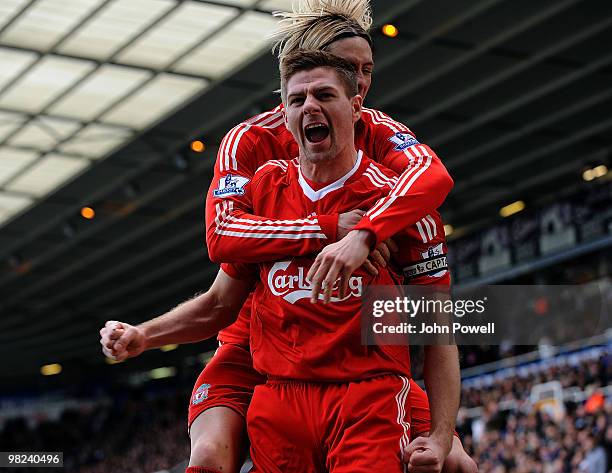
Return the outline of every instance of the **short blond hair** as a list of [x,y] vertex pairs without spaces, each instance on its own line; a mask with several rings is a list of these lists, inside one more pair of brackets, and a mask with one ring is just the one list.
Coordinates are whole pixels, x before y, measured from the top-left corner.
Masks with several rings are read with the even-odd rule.
[[371,46],[372,42],[369,32],[372,25],[372,14],[369,0],[299,0],[291,12],[273,12],[274,16],[281,18],[277,29],[270,37],[273,42],[272,51],[278,55],[279,59],[296,50],[323,50],[333,42],[346,37],[356,36],[363,37]]

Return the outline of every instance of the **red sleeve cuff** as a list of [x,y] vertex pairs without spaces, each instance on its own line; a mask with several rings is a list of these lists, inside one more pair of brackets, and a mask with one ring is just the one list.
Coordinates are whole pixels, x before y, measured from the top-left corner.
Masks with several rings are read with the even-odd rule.
[[371,248],[376,248],[380,241],[379,237],[376,232],[374,226],[367,215],[364,215],[361,220],[354,228],[354,230],[363,230],[368,231],[372,234],[373,240],[373,244],[372,242]]
[[337,240],[338,218],[338,213],[333,215],[318,215],[317,217],[322,231],[325,235],[331,242],[335,242]]
[[223,271],[229,276],[234,279],[241,280],[247,280],[247,281],[252,279],[256,270],[257,266],[252,264],[232,263],[222,263],[220,266]]

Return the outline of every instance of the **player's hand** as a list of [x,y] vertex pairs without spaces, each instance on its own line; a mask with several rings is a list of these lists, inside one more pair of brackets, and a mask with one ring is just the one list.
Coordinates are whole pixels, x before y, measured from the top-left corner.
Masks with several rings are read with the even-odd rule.
[[430,437],[425,437],[421,436],[412,441],[404,450],[403,455],[403,460],[408,466],[409,473],[437,473],[441,472],[445,460],[448,453],[441,443]]
[[[391,253],[398,251],[397,245],[390,239],[382,242],[370,253],[367,260],[363,263],[364,269],[374,276],[378,275],[378,271],[374,263],[384,267],[389,263],[391,257]],[[365,210],[357,209],[339,215],[338,220],[337,236],[339,240],[343,238],[358,224],[365,213]]]
[[385,241],[378,244],[378,245],[370,254],[368,258],[371,261],[378,264],[383,267],[386,267],[390,260],[393,253],[397,252],[398,248],[396,244],[390,238]]
[[337,280],[339,277],[339,297],[344,298],[347,292],[349,280],[353,272],[365,262],[370,252],[369,241],[371,237],[369,232],[360,230],[350,232],[341,240],[327,246],[319,253],[308,274],[306,279],[312,283],[311,303],[316,303],[322,292],[324,303],[328,303]]
[[100,331],[102,350],[105,356],[116,361],[122,361],[126,359],[140,355],[146,349],[146,338],[144,332],[139,328],[123,322],[115,321],[107,321],[105,325]]
[[351,211],[340,214],[339,213],[338,220],[337,237],[339,241],[346,236],[361,220],[366,211],[360,209],[356,209]]

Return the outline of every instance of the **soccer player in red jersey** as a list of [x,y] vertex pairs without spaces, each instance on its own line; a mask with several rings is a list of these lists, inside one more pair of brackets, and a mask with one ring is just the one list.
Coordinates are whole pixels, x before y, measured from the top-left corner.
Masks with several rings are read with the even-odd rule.
[[[399,278],[387,268],[381,268],[375,277],[359,267],[343,281],[330,281],[325,296],[327,304],[311,305],[311,287],[305,276],[313,262],[313,255],[258,264],[258,285],[253,298],[251,329],[251,347],[255,369],[267,376],[267,384],[256,386],[249,410],[247,423],[255,471],[276,472],[330,472],[403,471],[402,454],[420,459],[426,455],[408,446],[409,412],[406,401],[410,386],[409,352],[406,346],[366,346],[361,343],[360,322],[361,300],[367,285],[395,285]],[[304,213],[340,213],[362,205],[370,207],[396,183],[391,172],[376,164],[355,148],[354,125],[361,116],[361,101],[350,63],[322,51],[298,51],[284,58],[281,64],[281,89],[287,125],[299,145],[299,158],[291,161],[267,161],[245,187],[245,195],[251,198],[254,212],[267,218],[292,219]],[[432,429],[429,441],[421,444],[432,452],[429,465],[440,469],[451,447],[453,426],[458,405],[459,379],[456,346],[430,346],[432,354],[438,352],[436,373],[426,370],[426,381],[437,404],[432,411]],[[224,265],[223,270],[235,279],[249,278],[248,267]]]
[[[295,145],[284,126],[279,108],[243,123],[228,133],[221,146],[211,194],[218,189],[213,225],[209,227],[209,245],[213,251],[217,243],[221,251],[249,257],[246,250],[261,251],[251,260],[256,261],[266,257],[265,244],[272,238],[286,246],[272,249],[278,254],[284,251],[302,253],[335,240],[337,215],[322,215],[281,223],[276,230],[264,221],[255,236],[251,215],[240,213],[249,208],[240,202],[240,193],[243,183],[266,156],[260,153],[249,153],[260,148],[274,156],[289,158],[295,156]],[[225,471],[237,471],[243,419],[253,386],[263,379],[250,368],[250,355],[248,351],[248,317],[219,336],[224,343],[196,384],[190,407],[190,422],[197,417],[196,425],[191,427],[193,465],[205,464],[207,458],[214,458],[213,465],[223,465]],[[408,129],[380,112],[367,110],[356,126],[357,140],[361,140],[360,147],[383,158],[383,162],[401,172],[408,166],[403,195],[400,191],[393,199],[399,210],[411,200],[413,208],[406,208],[404,222],[416,220],[423,244],[431,243],[430,248],[437,248],[442,229],[433,210],[443,199],[452,183],[438,159],[426,146],[417,144]],[[327,8],[309,16],[304,12],[286,16],[291,21],[286,50],[299,46],[319,48],[326,42],[326,48],[351,60],[358,67],[361,93],[367,93],[372,65],[371,51],[367,35],[368,21],[360,21],[368,16],[358,10],[367,2],[341,2],[333,12],[334,2],[329,2]],[[193,330],[193,325],[173,323],[161,330],[148,323],[147,347],[168,343],[168,337],[184,342],[198,340],[216,333],[215,325],[202,309],[211,301],[204,297],[192,300],[176,309],[193,322],[204,321],[199,331]],[[134,328],[124,324],[128,330],[115,333],[125,335],[110,353],[138,354],[145,347],[129,341]],[[463,471],[470,471],[469,459],[458,445],[447,461],[448,471],[453,471],[452,460],[457,457],[456,465],[469,464]],[[215,282],[209,293],[216,308],[229,303],[220,296],[223,286]],[[428,406],[422,391],[412,388],[410,396],[420,395],[420,405]],[[311,229],[319,224],[326,238]],[[427,431],[429,426],[425,424],[418,432]],[[229,232],[247,230],[236,236]],[[230,246],[222,247],[225,240]],[[297,37],[302,43],[294,43]]]

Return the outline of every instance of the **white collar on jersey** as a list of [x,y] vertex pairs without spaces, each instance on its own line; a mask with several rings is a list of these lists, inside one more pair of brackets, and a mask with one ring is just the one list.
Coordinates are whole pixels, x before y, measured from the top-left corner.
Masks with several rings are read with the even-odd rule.
[[331,192],[342,187],[347,180],[357,171],[361,163],[363,153],[360,149],[357,153],[357,158],[356,162],[350,171],[342,177],[317,191],[313,190],[301,173],[301,167],[298,165],[298,180],[305,195],[313,202],[321,199],[330,192]]

